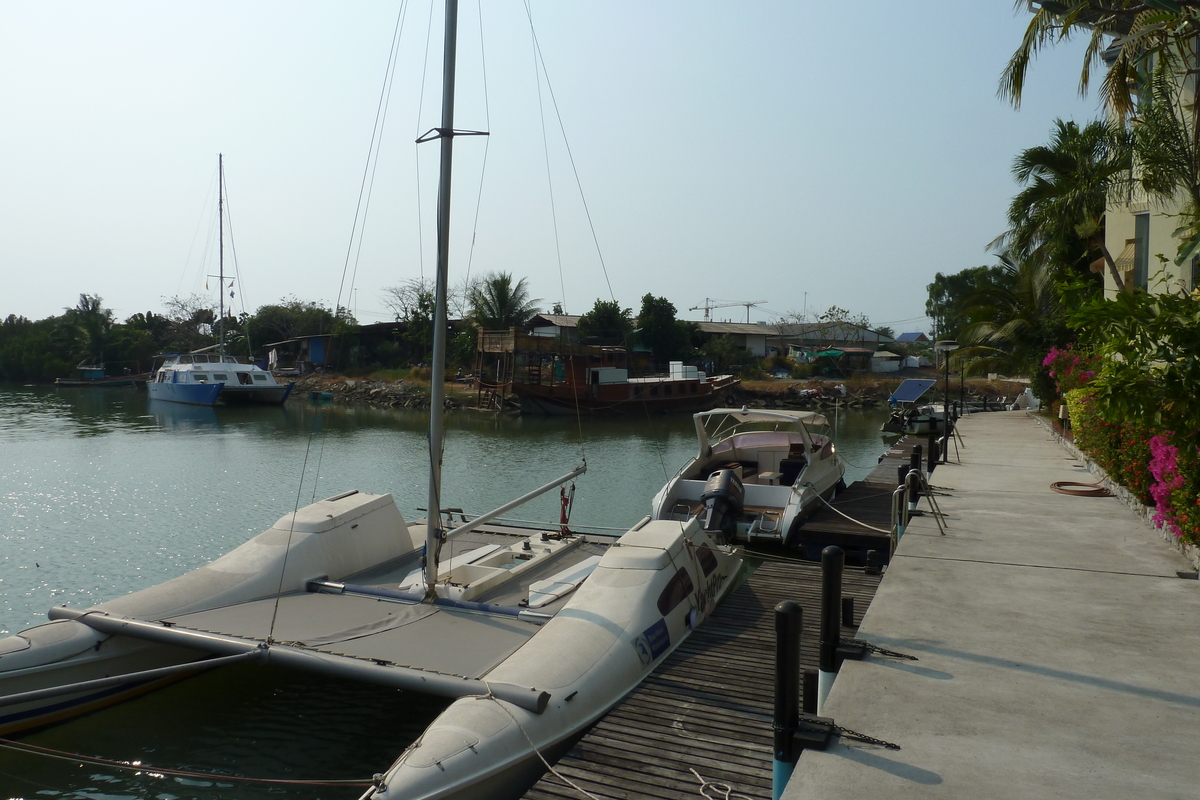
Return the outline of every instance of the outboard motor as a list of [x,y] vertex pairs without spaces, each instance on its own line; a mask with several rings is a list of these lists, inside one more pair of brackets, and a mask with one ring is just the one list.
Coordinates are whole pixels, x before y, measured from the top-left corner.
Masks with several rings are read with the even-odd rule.
[[744,497],[744,487],[736,472],[731,469],[721,469],[711,474],[706,483],[701,498],[705,505],[704,518],[702,524],[703,529],[710,532],[721,531],[731,540],[734,536],[736,519],[743,509]]

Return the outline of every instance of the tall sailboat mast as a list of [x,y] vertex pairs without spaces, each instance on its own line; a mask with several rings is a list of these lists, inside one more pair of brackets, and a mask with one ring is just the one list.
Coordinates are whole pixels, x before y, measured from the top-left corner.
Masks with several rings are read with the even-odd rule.
[[219,244],[219,348],[218,352],[223,355],[225,351],[224,298],[223,247],[223,154],[219,153],[218,208]]
[[445,19],[442,108],[441,124],[438,133],[440,140],[440,164],[437,221],[437,267],[431,377],[429,444],[429,489],[427,509],[426,548],[424,569],[427,598],[436,598],[439,548],[443,537],[440,512],[444,427],[444,369],[446,348],[448,261],[453,137],[457,14],[458,0],[447,0]]

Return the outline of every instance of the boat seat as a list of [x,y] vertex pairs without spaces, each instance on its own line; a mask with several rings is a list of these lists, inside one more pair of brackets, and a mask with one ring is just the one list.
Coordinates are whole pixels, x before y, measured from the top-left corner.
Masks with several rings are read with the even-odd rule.
[[779,467],[780,476],[779,483],[784,486],[792,486],[797,478],[803,470],[807,463],[804,458],[790,458],[781,459]]

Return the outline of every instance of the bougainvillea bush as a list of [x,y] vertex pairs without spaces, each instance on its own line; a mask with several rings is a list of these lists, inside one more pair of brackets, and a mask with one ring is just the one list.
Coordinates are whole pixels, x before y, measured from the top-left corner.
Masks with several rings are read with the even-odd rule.
[[1069,416],[1075,435],[1075,443],[1116,482],[1124,486],[1144,503],[1155,508],[1154,521],[1184,541],[1200,544],[1200,454],[1194,446],[1172,444],[1174,437],[1172,431],[1155,431],[1139,423],[1107,421],[1100,417],[1095,400],[1088,390],[1080,387],[1069,391],[1066,396]]

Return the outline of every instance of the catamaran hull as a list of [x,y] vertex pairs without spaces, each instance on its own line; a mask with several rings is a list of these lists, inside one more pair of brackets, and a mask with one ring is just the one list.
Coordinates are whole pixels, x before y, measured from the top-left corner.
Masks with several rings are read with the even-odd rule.
[[265,386],[261,387],[257,386],[226,385],[218,399],[220,404],[227,405],[280,405],[285,403],[296,383],[291,382],[285,385]]
[[203,384],[188,384],[161,382],[151,382],[147,384],[149,397],[154,400],[194,405],[211,406],[215,404],[224,387],[223,383]]
[[736,583],[742,559],[714,541],[693,521],[650,521],[624,535],[608,552],[570,602],[525,645],[484,677],[485,681],[509,682],[519,680],[551,694],[547,707],[540,715],[491,696],[456,700],[395,763],[378,786],[363,795],[368,800],[468,800],[517,796],[544,770],[539,753],[551,761],[634,687],[703,621]]

